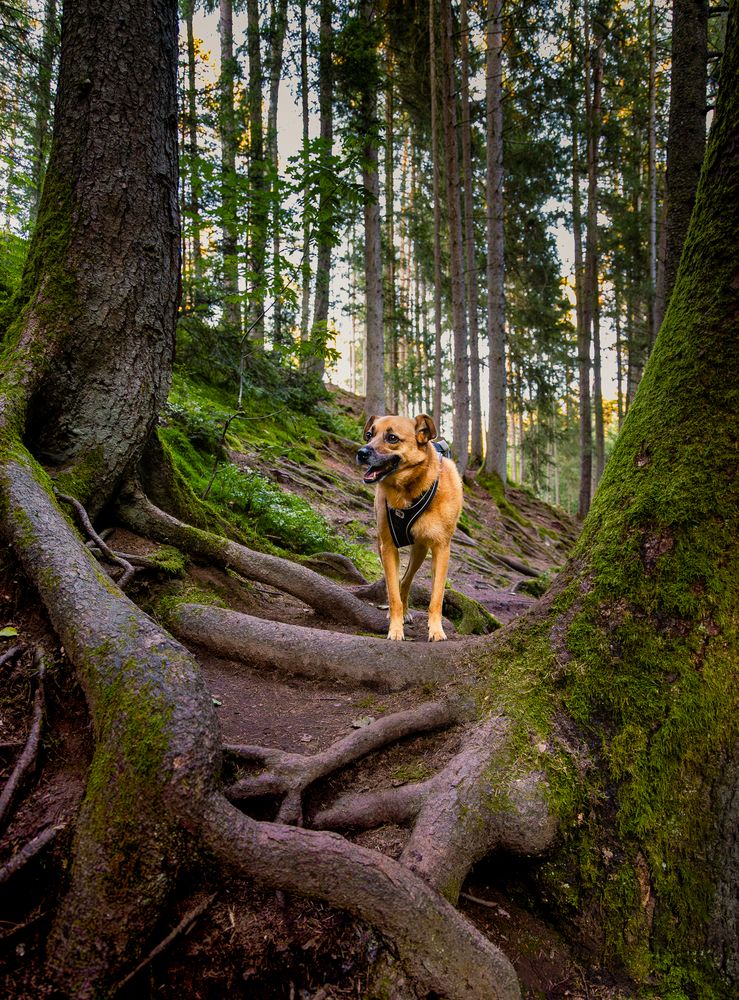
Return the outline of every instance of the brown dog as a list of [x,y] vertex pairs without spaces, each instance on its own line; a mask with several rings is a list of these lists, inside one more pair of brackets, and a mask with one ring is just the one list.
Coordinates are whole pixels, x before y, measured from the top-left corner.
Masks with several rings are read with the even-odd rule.
[[[365,443],[357,453],[357,463],[369,466],[364,476],[364,483],[378,483],[375,499],[380,557],[383,563],[388,597],[390,621],[388,639],[400,640],[404,638],[404,621],[409,621],[408,600],[412,579],[430,550],[432,555],[432,593],[429,607],[428,632],[430,641],[447,639],[440,622],[450,551],[450,544],[462,507],[462,484],[454,463],[440,454],[432,443],[437,434],[433,420],[423,413],[413,419],[395,415],[370,417],[365,426],[363,435]],[[399,579],[399,546],[412,545],[409,563],[403,577]]]

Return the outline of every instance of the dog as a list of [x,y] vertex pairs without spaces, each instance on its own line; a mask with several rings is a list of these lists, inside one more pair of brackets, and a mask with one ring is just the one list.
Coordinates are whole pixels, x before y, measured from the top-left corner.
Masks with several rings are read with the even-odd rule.
[[[356,462],[367,466],[364,483],[378,485],[375,496],[379,551],[384,570],[389,606],[389,629],[387,639],[404,640],[404,622],[409,622],[408,598],[413,578],[430,549],[432,557],[432,588],[428,620],[428,641],[447,639],[442,627],[441,613],[450,553],[450,543],[462,509],[463,495],[462,483],[454,463],[440,453],[434,445],[437,433],[433,419],[424,413],[413,419],[397,415],[371,416],[364,427],[364,445],[357,451]],[[399,548],[404,545],[412,545],[409,563],[401,581]]]

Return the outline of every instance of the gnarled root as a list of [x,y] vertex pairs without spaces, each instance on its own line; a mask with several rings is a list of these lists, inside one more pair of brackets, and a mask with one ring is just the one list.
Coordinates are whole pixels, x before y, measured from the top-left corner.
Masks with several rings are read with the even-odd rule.
[[132,484],[119,503],[118,510],[123,521],[131,529],[158,541],[175,546],[188,554],[204,559],[220,567],[231,567],[245,577],[271,586],[290,594],[330,619],[339,619],[363,630],[381,633],[386,631],[387,625],[384,613],[368,605],[341,587],[305,566],[281,558],[251,550],[236,542],[186,524],[155,506],[146,496],[138,484]]
[[38,682],[34,700],[34,705],[30,730],[26,743],[0,795],[0,832],[4,829],[9,820],[14,799],[27,773],[35,767],[39,749],[44,715],[44,684],[45,666],[42,653],[38,650],[34,659],[34,663],[38,668]]
[[465,877],[475,863],[496,848],[504,848],[526,856],[540,854],[550,846],[556,833],[556,823],[547,806],[542,776],[535,773],[517,777],[506,768],[495,768],[496,756],[506,756],[507,724],[501,717],[492,717],[475,728],[460,752],[441,771],[426,781],[377,792],[348,794],[314,816],[311,825],[319,829],[365,829],[387,823],[403,824],[416,820],[401,860],[455,903]]
[[242,800],[263,795],[284,795],[277,818],[278,822],[303,825],[302,793],[314,782],[386,745],[412,735],[450,726],[469,714],[470,706],[459,700],[444,702],[429,702],[412,709],[391,714],[353,732],[324,751],[311,755],[301,755],[259,746],[233,746],[225,749],[242,759],[260,763],[266,768],[257,775],[244,777],[225,790],[230,800]]
[[217,607],[182,603],[168,611],[167,626],[183,641],[200,645],[221,656],[256,666],[269,666],[288,673],[317,678],[337,678],[390,690],[396,690],[428,682],[445,682],[459,672],[465,643],[455,643],[455,652],[460,651],[452,665],[446,644],[388,642],[382,639],[345,634],[269,621]]
[[449,1000],[515,1000],[521,996],[515,971],[504,954],[416,874],[394,860],[348,842],[338,835],[277,824],[256,823],[217,796],[203,819],[203,837],[211,852],[233,871],[251,876],[263,885],[322,900],[346,910],[377,927],[389,941],[407,970],[425,989]]

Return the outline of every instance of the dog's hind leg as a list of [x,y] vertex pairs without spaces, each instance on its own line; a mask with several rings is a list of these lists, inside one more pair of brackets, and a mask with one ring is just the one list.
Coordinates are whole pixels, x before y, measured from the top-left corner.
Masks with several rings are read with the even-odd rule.
[[444,591],[447,576],[450,553],[449,545],[432,550],[432,592],[429,606],[428,635],[429,641],[443,640],[447,638],[443,630],[441,618]]
[[400,585],[400,593],[403,606],[404,623],[410,623],[412,620],[412,615],[408,609],[408,600],[413,578],[425,559],[429,549],[421,543],[416,542],[412,546],[408,565],[402,578]]

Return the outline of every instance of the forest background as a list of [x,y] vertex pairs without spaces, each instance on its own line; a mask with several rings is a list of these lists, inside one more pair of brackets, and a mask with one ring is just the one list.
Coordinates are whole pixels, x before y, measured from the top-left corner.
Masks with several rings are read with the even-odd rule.
[[[331,379],[366,397],[368,411],[429,411],[452,442],[459,468],[484,463],[487,471],[526,485],[539,496],[584,517],[612,443],[632,400],[665,308],[682,240],[678,235],[669,261],[666,182],[672,31],[671,7],[657,0],[550,3],[380,3],[194,2],[180,3],[180,135],[183,268],[178,363],[226,388],[240,405],[244,381],[265,385],[263,362]],[[50,141],[59,44],[59,3],[2,3],[0,125],[0,295],[10,296],[18,284],[39,200]],[[674,144],[692,163],[696,183],[725,25],[725,13],[694,4],[700,18],[689,27],[694,89],[706,95]]]

